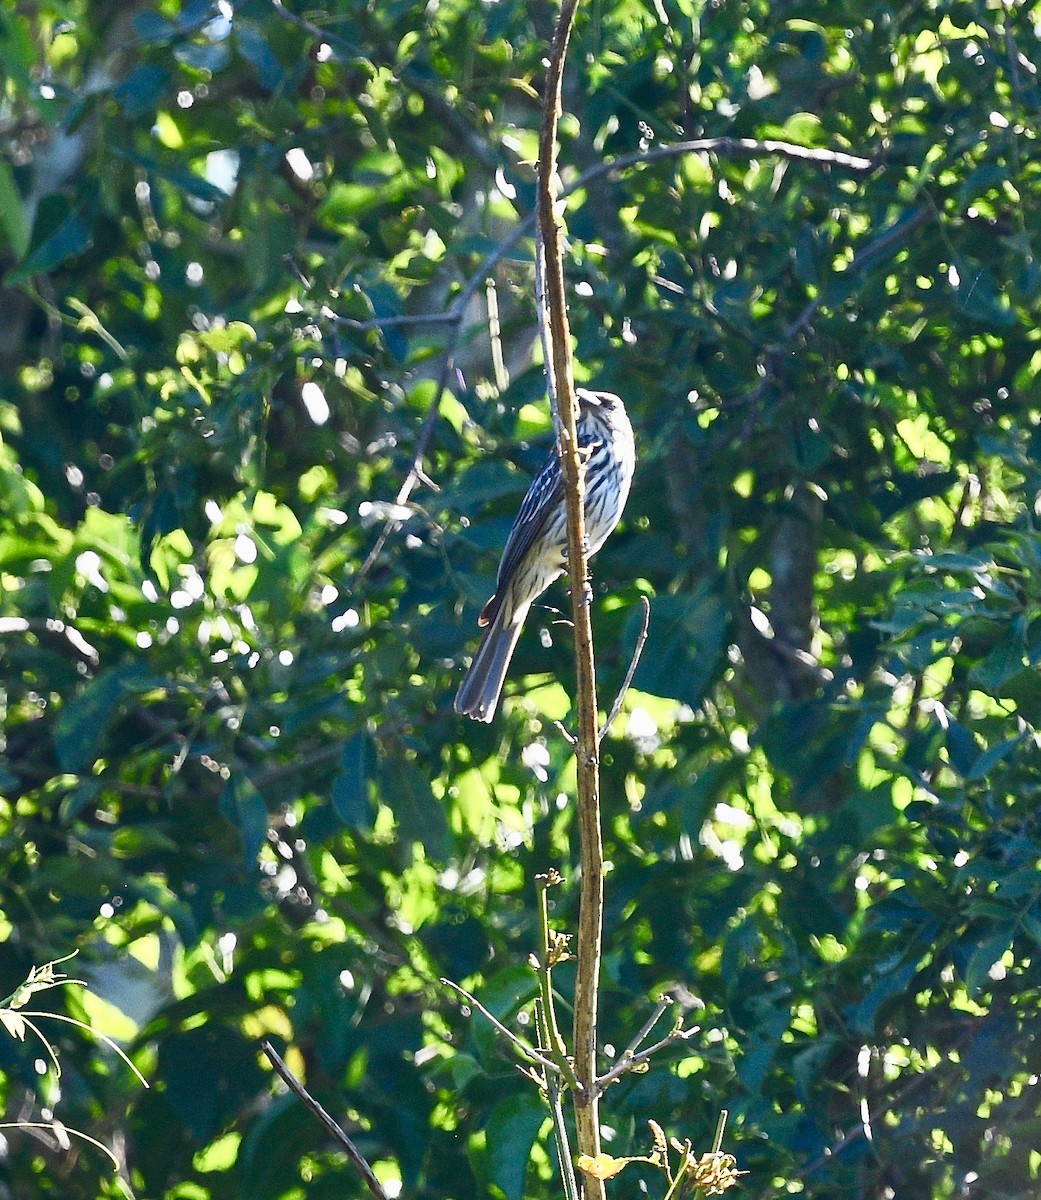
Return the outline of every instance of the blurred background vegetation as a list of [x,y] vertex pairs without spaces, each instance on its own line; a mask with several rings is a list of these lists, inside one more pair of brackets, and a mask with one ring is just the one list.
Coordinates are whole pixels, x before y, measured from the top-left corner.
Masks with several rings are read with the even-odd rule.
[[[500,717],[488,728],[457,719],[450,705],[512,514],[551,435],[535,338],[531,239],[520,238],[482,281],[480,263],[531,213],[539,86],[556,9],[542,0],[118,3],[113,0],[12,0],[0,9],[0,552],[0,996],[42,961],[79,949],[73,971],[92,985],[36,998],[118,1037],[153,1085],[146,1092],[106,1049],[62,1026],[60,1082],[37,1046],[0,1036],[0,1104],[6,1120],[56,1115],[114,1146],[121,1176],[91,1147],[7,1129],[0,1154],[0,1197],[310,1200],[358,1194],[362,1186],[310,1116],[275,1086],[257,1045],[267,1035],[354,1137],[391,1191],[432,1200],[556,1195],[541,1103],[482,1020],[465,1018],[437,980],[459,980],[508,1021],[531,1011],[535,873],[557,865],[569,876],[554,916],[574,927],[572,767],[553,720],[567,717],[573,670],[561,588],[529,620]],[[603,1040],[624,1047],[664,988],[703,1001],[702,1035],[606,1096],[610,1153],[646,1153],[648,1117],[704,1149],[724,1105],[748,1196],[1027,1198],[1039,1191],[1041,938],[1041,588],[1039,391],[1041,7],[1012,1],[588,0],[570,51],[562,151],[568,182],[613,157],[707,135],[778,139],[872,157],[868,173],[756,155],[692,154],[639,166],[574,192],[567,211],[578,378],[623,394],[637,430],[640,464],[624,524],[596,561],[594,620],[603,700],[618,689],[649,596],[651,636],[624,713],[605,744],[604,793],[609,874]],[[430,443],[420,444],[450,338],[458,339]],[[447,313],[473,280],[459,323],[365,323]],[[620,1198],[661,1183],[635,1168],[607,1186]],[[426,479],[394,506],[418,448]]]

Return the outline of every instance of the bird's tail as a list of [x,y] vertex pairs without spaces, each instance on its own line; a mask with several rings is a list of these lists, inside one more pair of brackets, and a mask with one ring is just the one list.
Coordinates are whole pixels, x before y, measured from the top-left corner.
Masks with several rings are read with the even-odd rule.
[[507,620],[507,605],[500,603],[484,634],[454,701],[455,711],[480,721],[490,722],[493,718],[529,605],[512,612]]

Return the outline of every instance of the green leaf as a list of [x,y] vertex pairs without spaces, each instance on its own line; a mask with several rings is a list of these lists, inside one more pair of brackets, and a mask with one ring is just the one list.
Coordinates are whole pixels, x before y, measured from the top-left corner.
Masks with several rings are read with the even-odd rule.
[[1020,915],[1020,921],[1024,930],[1040,948],[1041,946],[1041,915],[1028,910]]
[[111,846],[113,856],[120,858],[131,858],[152,855],[158,852],[175,853],[179,850],[179,843],[159,829],[145,826],[119,828],[112,837]]
[[523,1200],[525,1193],[525,1181],[532,1148],[542,1126],[548,1119],[546,1104],[535,1090],[521,1091],[498,1104],[489,1117],[486,1128],[486,1146],[491,1179],[503,1192],[508,1200]]
[[952,767],[966,778],[979,758],[979,747],[971,731],[953,717],[949,717],[946,736],[946,744]]
[[979,685],[993,695],[1000,695],[1002,687],[1008,680],[1022,669],[1026,660],[1026,649],[1024,636],[1018,628],[1010,628],[1007,633],[982,662],[973,669],[972,677]]
[[1017,737],[1000,742],[990,747],[979,755],[972,764],[965,777],[968,782],[977,781],[985,778],[1005,759],[1024,743],[1026,735],[1022,734]]
[[375,813],[369,798],[367,765],[369,740],[367,733],[361,732],[351,737],[345,742],[339,763],[339,770],[334,780],[331,795],[332,806],[338,817],[350,828],[365,831],[371,830]]
[[10,286],[36,274],[46,274],[58,266],[86,251],[93,243],[93,221],[85,209],[77,209],[70,213],[50,235],[30,253],[29,257],[8,274],[6,281]]
[[1006,929],[994,934],[982,941],[970,955],[964,974],[965,983],[971,995],[976,996],[990,984],[990,971],[1012,945],[1012,936],[1010,931]]
[[154,112],[159,100],[169,83],[169,74],[164,70],[153,65],[142,64],[136,67],[130,74],[115,90],[114,94],[128,118],[134,118]]
[[101,780],[88,778],[83,780],[74,788],[70,791],[63,801],[60,809],[61,817],[64,822],[70,822],[97,802],[102,786]]
[[[478,997],[485,1008],[506,1024],[520,1008],[534,998],[538,990],[538,984],[533,971],[526,965],[507,966],[495,973],[483,986]],[[485,1018],[478,1015],[475,1019],[484,1023]]]
[[267,839],[268,825],[268,812],[263,798],[247,777],[240,772],[232,774],[223,791],[220,802],[220,812],[238,829],[242,841],[244,861],[249,869],[254,866]]
[[142,41],[147,42],[158,43],[170,40],[177,32],[177,27],[172,23],[157,13],[150,11],[143,11],[134,15],[133,22],[135,30]]
[[958,308],[967,316],[987,327],[996,328],[1008,328],[1016,323],[1016,316],[1007,299],[1002,293],[992,272],[986,268],[956,256],[955,261],[957,265],[959,279],[955,287]]
[[381,778],[380,799],[393,810],[399,833],[399,839],[406,847],[417,842],[422,844],[430,857],[439,858],[444,856],[447,840],[448,829],[443,808],[434,796],[426,779],[413,762],[387,758],[381,763]]
[[230,58],[231,53],[229,44],[227,40],[214,43],[191,42],[178,45],[174,51],[177,61],[198,70],[214,74],[224,70]]
[[226,199],[226,193],[195,172],[186,168],[171,167],[159,162],[154,157],[130,150],[124,150],[125,157],[145,168],[159,178],[165,180],[178,189],[200,200],[208,202],[218,202]]
[[873,964],[879,977],[861,1001],[851,1012],[852,1025],[860,1035],[871,1035],[876,1029],[881,1011],[887,1003],[900,999],[917,973],[917,964],[913,961],[906,961],[888,970],[887,963],[879,962]]
[[[651,601],[650,632],[647,645],[634,678],[634,687],[639,690],[685,702],[695,707],[701,702],[706,684],[714,672],[726,642],[729,621],[721,598],[704,585],[692,594],[659,597]],[[635,611],[630,618],[630,627],[634,631],[641,618]]]
[[177,1119],[191,1130],[199,1145],[204,1145],[219,1131],[229,1126],[235,1116],[264,1083],[254,1039],[246,1037],[229,1022],[211,1020],[205,1025],[172,1034],[160,1041],[159,1056],[166,1085],[165,1097]]
[[77,773],[97,756],[99,747],[124,698],[128,695],[161,684],[148,671],[144,664],[131,662],[104,672],[64,705],[56,724],[54,736],[55,751],[62,770],[69,773]]
[[270,91],[274,91],[282,85],[284,74],[281,64],[271,49],[266,39],[256,28],[237,21],[235,26],[239,51],[255,70],[262,85]]

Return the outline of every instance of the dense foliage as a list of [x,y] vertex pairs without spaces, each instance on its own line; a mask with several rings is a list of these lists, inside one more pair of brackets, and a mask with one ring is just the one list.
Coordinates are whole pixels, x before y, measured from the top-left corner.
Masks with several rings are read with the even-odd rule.
[[[482,266],[530,214],[539,86],[555,9],[541,0],[124,3],[42,0],[0,12],[0,705],[0,996],[36,964],[79,948],[75,971],[92,985],[35,998],[120,1037],[153,1087],[69,1026],[47,1025],[65,1064],[60,1082],[35,1043],[0,1036],[0,1102],[9,1121],[49,1111],[116,1148],[122,1177],[93,1148],[6,1129],[0,1196],[300,1200],[355,1194],[362,1186],[310,1116],[275,1087],[257,1044],[270,1036],[390,1184],[415,1197],[556,1195],[541,1101],[482,1019],[464,1016],[438,980],[461,981],[506,1020],[526,1019],[533,993],[534,874],[557,865],[567,877],[554,919],[575,925],[567,718],[573,673],[567,626],[552,606],[533,615],[513,668],[505,710],[489,728],[459,720],[450,704],[511,516],[551,434],[534,328],[530,229]],[[1041,964],[1041,542],[1035,529],[1041,481],[1039,10],[997,0],[732,2],[593,0],[581,7],[570,59],[563,138],[577,373],[625,397],[640,441],[638,475],[624,524],[596,561],[595,627],[603,702],[619,687],[639,628],[639,596],[651,598],[650,638],[625,710],[604,746],[608,895],[603,1041],[624,1046],[665,987],[702,998],[701,1036],[605,1097],[611,1153],[645,1153],[648,1118],[704,1147],[723,1106],[750,1196],[1030,1197],[1038,1193]],[[870,157],[869,171],[732,151],[663,157],[581,184],[605,159],[714,136],[779,140]],[[619,1197],[661,1182],[635,1169],[607,1185]],[[420,450],[423,475],[400,502]],[[444,378],[437,424],[424,423]]]

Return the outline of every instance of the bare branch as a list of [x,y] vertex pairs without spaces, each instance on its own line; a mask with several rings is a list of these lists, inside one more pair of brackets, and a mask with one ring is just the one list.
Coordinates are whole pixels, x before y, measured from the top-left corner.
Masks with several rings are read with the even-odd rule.
[[261,1047],[277,1073],[287,1086],[318,1119],[332,1137],[343,1147],[352,1163],[376,1200],[388,1200],[386,1193],[368,1163],[337,1123],[295,1077],[269,1041],[264,1040]]
[[620,711],[638,665],[649,634],[650,604],[646,596],[640,596],[643,612],[642,627],[636,643],[632,657],[622,685],[606,720],[598,735],[597,745],[601,745],[604,738]]
[[[580,1193],[574,1171],[573,1160],[562,1101],[563,1091],[559,1077],[552,1074],[536,1081],[546,1097],[550,1110],[558,1159],[558,1165],[562,1180],[565,1200],[580,1200]],[[552,1036],[546,1022],[544,1006],[538,999],[535,1006],[535,1017],[541,1040],[547,1045],[551,1043]]]
[[577,743],[577,738],[567,728],[562,721],[557,720],[552,722],[557,730],[568,744],[573,748]]
[[536,972],[540,993],[537,1013],[541,1029],[546,1031],[542,1041],[557,1065],[559,1074],[576,1093],[581,1087],[557,1021],[552,978],[552,969],[568,957],[567,948],[568,938],[552,930],[549,921],[549,889],[562,883],[561,877],[554,868],[536,877],[536,883],[541,945],[541,955],[531,960]]
[[661,996],[653,1012],[623,1052],[619,1059],[621,1061],[634,1056],[666,1010],[675,1003],[674,998],[666,994]]
[[635,1053],[628,1059],[624,1056],[597,1081],[597,1089],[601,1093],[625,1074],[641,1066],[665,1049],[687,1040],[700,1032],[700,1026],[694,1026],[686,1029],[678,1028],[671,1031],[669,1035],[642,1051]]
[[663,994],[650,1016],[614,1064],[596,1083],[601,1093],[626,1073],[641,1066],[662,1050],[691,1037],[701,1030],[699,1026],[682,1029],[682,1015],[668,1035],[643,1051],[638,1050],[665,1011],[676,1002],[674,997]]
[[[624,155],[591,169],[584,174],[582,186],[604,174],[611,174],[642,164],[694,153],[713,153],[731,157],[752,158],[763,156],[777,156],[796,161],[805,161],[820,165],[838,167],[855,171],[868,171],[879,165],[879,160],[823,148],[812,148],[776,139],[755,139],[724,136],[689,140],[683,142],[658,146]],[[581,184],[577,182],[564,193],[569,194]]]
[[[557,133],[564,64],[578,0],[562,0],[546,77],[536,193],[537,228],[537,296],[550,396],[557,426],[559,460],[565,487],[568,543],[567,558],[574,626],[578,721],[576,734],[577,804],[580,851],[580,896],[574,1010],[573,1059],[578,1085],[573,1096],[578,1154],[594,1159],[600,1154],[599,1095],[596,1084],[596,1056],[599,982],[603,934],[604,863],[601,824],[596,689],[584,507],[585,464],[577,443],[578,404],[574,384],[563,265],[564,241],[557,213]],[[605,1200],[603,1179],[585,1175],[581,1190],[585,1200]]]
[[551,1073],[562,1074],[562,1067],[552,1059],[543,1054],[517,1035],[501,1022],[482,1004],[475,997],[460,986],[447,978],[442,978],[441,983],[454,991],[469,1005],[476,1009],[513,1045],[515,1049],[530,1061],[538,1064]]
[[[820,148],[809,148],[774,139],[745,139],[729,137],[713,137],[654,147],[599,163],[585,171],[559,192],[559,199],[564,200],[606,175],[620,174],[632,167],[695,153],[712,153],[737,157],[773,156],[856,171],[866,171],[877,165],[877,160]],[[537,214],[533,212],[526,217],[481,263],[452,307],[444,312],[376,317],[363,321],[330,313],[330,318],[342,325],[359,331],[427,324],[456,324],[461,321],[466,308],[485,279],[516,245],[535,230]]]
[[456,324],[461,320],[454,307],[447,311],[415,314],[393,315],[362,320],[338,315],[330,309],[323,308],[323,314],[335,323],[354,330],[363,332],[392,328],[444,324]]

